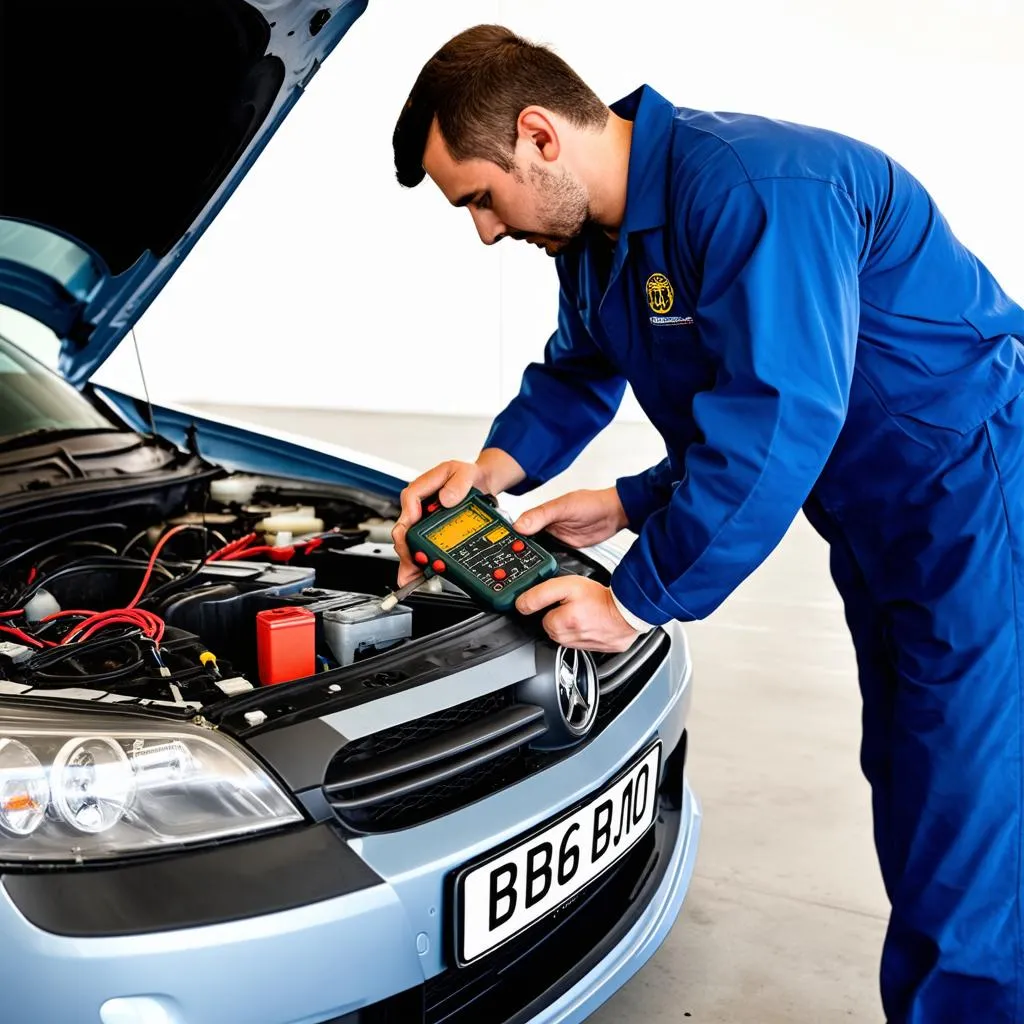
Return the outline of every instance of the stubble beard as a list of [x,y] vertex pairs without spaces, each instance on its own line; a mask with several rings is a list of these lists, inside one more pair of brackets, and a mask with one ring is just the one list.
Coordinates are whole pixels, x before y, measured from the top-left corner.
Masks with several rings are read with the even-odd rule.
[[[544,249],[548,256],[554,257],[566,251],[579,241],[590,219],[589,198],[583,185],[565,169],[556,174],[535,164],[531,164],[528,170],[530,185],[540,200],[538,216],[542,229],[528,233],[542,238]],[[522,180],[520,171],[516,176]]]

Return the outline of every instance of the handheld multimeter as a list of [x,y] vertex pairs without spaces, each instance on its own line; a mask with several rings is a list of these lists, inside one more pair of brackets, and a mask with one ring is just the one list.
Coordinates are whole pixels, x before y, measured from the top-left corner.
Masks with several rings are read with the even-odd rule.
[[423,518],[409,529],[406,538],[414,560],[427,577],[438,575],[449,579],[475,599],[499,612],[509,612],[520,594],[540,582],[555,575],[558,567],[553,556],[530,538],[519,535],[497,512],[480,491],[473,489],[463,501],[450,508],[443,507],[436,496],[423,502]]

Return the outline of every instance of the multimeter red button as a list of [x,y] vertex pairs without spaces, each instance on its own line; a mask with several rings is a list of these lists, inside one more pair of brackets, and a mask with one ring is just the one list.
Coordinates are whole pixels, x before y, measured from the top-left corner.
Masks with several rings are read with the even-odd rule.
[[500,581],[505,579],[508,573],[503,569],[499,568],[494,570],[493,575],[492,573],[494,579]]
[[443,573],[446,569],[446,564],[442,560],[438,559],[433,562],[432,568],[435,573]]
[[436,502],[433,502],[426,507],[426,513],[431,514],[435,512],[440,508],[440,504]]
[[413,557],[415,562],[420,565],[426,565],[429,560],[427,554],[421,551],[417,551]]
[[520,553],[524,551],[526,547],[525,542],[521,540],[515,540],[511,546],[511,550],[516,553]]

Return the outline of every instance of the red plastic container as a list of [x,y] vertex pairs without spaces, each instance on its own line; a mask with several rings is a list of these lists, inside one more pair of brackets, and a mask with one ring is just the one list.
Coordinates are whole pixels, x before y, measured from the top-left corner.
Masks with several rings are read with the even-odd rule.
[[258,612],[256,616],[256,627],[258,668],[261,684],[274,685],[315,674],[315,614],[306,607],[282,607]]

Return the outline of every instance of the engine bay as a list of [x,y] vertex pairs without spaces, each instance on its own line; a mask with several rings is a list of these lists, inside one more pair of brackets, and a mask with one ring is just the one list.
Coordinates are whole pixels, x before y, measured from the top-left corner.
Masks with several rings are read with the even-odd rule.
[[482,613],[455,587],[439,579],[387,613],[379,603],[395,586],[397,563],[390,539],[389,503],[369,503],[331,488],[244,475],[228,475],[164,493],[115,502],[98,500],[59,512],[0,524],[0,694],[187,709],[190,713],[254,690],[353,666]]

